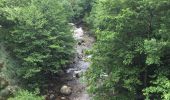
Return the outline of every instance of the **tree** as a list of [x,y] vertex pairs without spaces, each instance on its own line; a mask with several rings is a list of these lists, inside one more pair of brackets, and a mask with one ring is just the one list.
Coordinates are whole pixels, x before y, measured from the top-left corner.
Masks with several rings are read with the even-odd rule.
[[[70,29],[71,28],[68,24],[68,16],[62,4],[60,1],[54,0],[39,0],[25,1],[19,2],[20,0],[15,1],[11,0],[6,0],[5,5],[6,3],[6,8],[3,8],[4,13],[6,16],[7,20],[12,22],[14,24],[10,26],[10,31],[6,36],[6,44],[8,49],[12,56],[16,59],[19,64],[19,65],[16,71],[19,77],[29,80],[28,82],[32,82],[30,80],[33,82],[41,78],[40,76],[44,74],[49,74],[49,73],[53,74],[58,72],[63,67],[67,64],[68,64],[74,52],[73,45],[74,45],[74,41]],[[13,2],[15,3],[10,3]]]
[[96,100],[103,100],[106,98],[109,100],[132,100],[136,99],[143,98],[143,92],[146,88],[149,95],[150,93],[150,98],[158,98],[163,92],[156,93],[156,97],[154,92],[148,92],[151,89],[147,89],[147,88],[155,84],[150,83],[157,78],[159,79],[159,75],[166,70],[167,74],[164,73],[164,76],[169,77],[169,64],[167,64],[169,57],[167,52],[169,49],[169,35],[168,22],[170,21],[169,16],[169,0],[156,1],[150,0],[97,0],[93,7],[91,14],[88,20],[92,25],[93,30],[96,30],[95,34],[97,41],[94,46],[92,53],[93,55],[92,60],[92,64],[87,74],[89,87],[89,91],[95,95]]
[[72,22],[78,22],[83,21],[83,18],[87,15],[89,15],[87,14],[91,11],[92,5],[92,4],[94,0],[68,0],[70,1],[66,0],[65,0],[64,4],[67,9],[70,9],[70,12],[72,12],[71,15],[72,17],[71,18]]

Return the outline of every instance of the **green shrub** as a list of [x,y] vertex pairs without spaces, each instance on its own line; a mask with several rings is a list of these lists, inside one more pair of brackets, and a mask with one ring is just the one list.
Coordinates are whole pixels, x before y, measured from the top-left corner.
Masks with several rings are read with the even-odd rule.
[[37,96],[37,94],[36,93],[32,93],[26,90],[19,90],[14,96],[14,97],[7,99],[10,100],[45,100],[45,98],[41,96]]

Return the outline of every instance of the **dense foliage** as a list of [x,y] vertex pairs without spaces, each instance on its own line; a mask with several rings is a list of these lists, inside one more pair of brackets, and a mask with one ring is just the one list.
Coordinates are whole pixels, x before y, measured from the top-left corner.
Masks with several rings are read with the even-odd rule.
[[72,16],[71,19],[72,22],[74,22],[78,23],[82,21],[84,20],[82,19],[86,16],[88,16],[90,11],[91,11],[92,5],[94,0],[69,0],[69,3],[68,0],[65,0],[65,7],[66,5],[68,10],[69,8],[71,13],[72,12],[70,15]]
[[95,34],[97,41],[94,46],[92,53],[93,54],[92,61],[92,65],[87,73],[88,80],[89,90],[94,95],[94,99],[99,100],[105,100],[106,97],[109,100],[122,100],[147,99],[158,99],[169,100],[170,96],[169,89],[170,57],[170,29],[169,31],[170,23],[170,0],[96,0],[93,6],[91,14],[87,20],[88,23],[92,25],[93,30],[95,30]]
[[[44,83],[44,78],[46,75],[49,79],[69,64],[74,52],[74,40],[72,36],[71,28],[68,23],[70,22],[74,22],[78,24],[83,21],[85,21],[94,34],[96,41],[92,51],[91,66],[86,73],[88,90],[92,95],[94,100],[135,100],[139,99],[154,100],[170,100],[170,40],[170,0],[0,0],[0,99],[7,97],[17,89],[13,89],[12,85],[16,84],[18,85],[23,84],[19,87],[24,90],[17,91],[10,100],[22,100],[26,99],[33,100],[43,100],[44,98],[40,96],[36,96],[40,93],[34,93],[31,88],[40,87],[40,83]],[[11,79],[16,80],[20,81],[12,81]]]
[[8,6],[3,9],[8,21],[9,21],[13,24],[9,27],[11,28],[9,33],[7,34],[6,38],[8,47],[11,52],[11,53],[20,64],[18,67],[17,73],[24,78],[30,78],[36,76],[37,74],[44,73],[55,73],[63,66],[69,62],[70,58],[73,53],[73,49],[72,47],[74,42],[72,36],[72,32],[71,34],[70,29],[67,23],[68,23],[67,15],[63,7],[59,2],[60,1],[52,0],[36,0],[29,2],[28,1],[24,2],[23,3],[23,7],[21,2],[18,3],[14,1],[17,4],[10,4],[11,0],[7,1],[6,0],[6,5],[10,5]]
[[[10,73],[12,77],[17,77],[19,81],[17,82],[25,88],[31,90],[31,88],[39,87],[40,83],[44,83],[45,76],[48,75],[48,78],[53,77],[52,75],[57,73],[69,64],[73,56],[74,52],[73,45],[74,47],[74,41],[71,30],[71,26],[68,24],[71,16],[69,9],[65,9],[64,1],[60,0],[0,0],[0,37],[1,41],[0,45],[8,52],[11,59],[10,62],[14,61],[16,64],[12,65],[12,69],[15,70],[15,74]],[[25,98],[30,97],[31,100],[35,97],[35,100],[42,100],[42,99],[38,97],[36,98],[33,94],[26,91],[20,91],[16,96],[16,98],[9,100],[22,100]],[[1,59],[6,63],[4,67],[11,68],[11,65],[7,64],[6,58]],[[11,82],[8,83],[11,84]],[[0,92],[1,94],[1,89]]]

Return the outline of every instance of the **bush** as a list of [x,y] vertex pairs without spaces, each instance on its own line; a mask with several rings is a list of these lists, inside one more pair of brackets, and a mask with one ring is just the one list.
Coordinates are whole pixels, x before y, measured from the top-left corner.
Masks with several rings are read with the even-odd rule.
[[14,97],[7,99],[10,100],[45,100],[45,98],[41,96],[37,96],[37,94],[36,93],[32,93],[26,90],[19,90],[14,96]]

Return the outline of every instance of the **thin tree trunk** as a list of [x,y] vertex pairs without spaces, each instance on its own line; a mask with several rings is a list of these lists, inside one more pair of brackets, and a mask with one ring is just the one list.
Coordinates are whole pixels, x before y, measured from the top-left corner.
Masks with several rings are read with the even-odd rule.
[[144,74],[144,87],[148,86],[147,85],[147,69],[145,69]]

